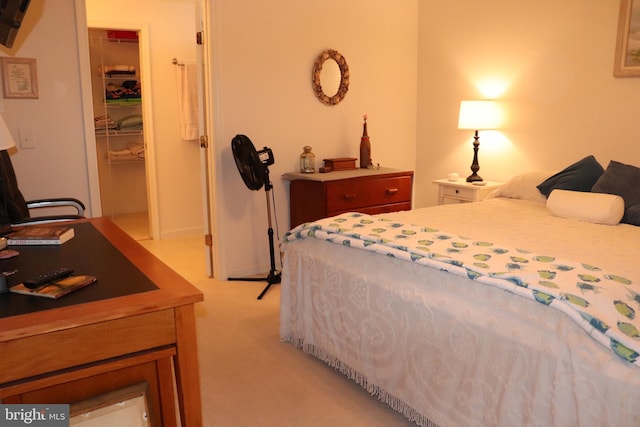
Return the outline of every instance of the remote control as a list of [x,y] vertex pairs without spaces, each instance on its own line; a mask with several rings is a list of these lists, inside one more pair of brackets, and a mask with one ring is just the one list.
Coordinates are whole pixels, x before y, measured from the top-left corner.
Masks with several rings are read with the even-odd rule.
[[24,286],[30,289],[35,289],[45,284],[53,281],[59,279],[69,276],[73,273],[73,269],[67,268],[59,268],[59,269],[37,275],[37,276],[31,279],[23,281]]

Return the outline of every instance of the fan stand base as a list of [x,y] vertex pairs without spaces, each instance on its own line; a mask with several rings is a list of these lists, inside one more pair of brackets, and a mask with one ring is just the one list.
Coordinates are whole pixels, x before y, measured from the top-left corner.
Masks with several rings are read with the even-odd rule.
[[226,280],[232,281],[236,281],[259,282],[266,281],[267,285],[259,295],[256,299],[261,300],[262,298],[273,284],[279,284],[281,281],[281,273],[276,271],[271,271],[265,278],[264,276],[258,277],[253,277],[235,278],[231,277]]

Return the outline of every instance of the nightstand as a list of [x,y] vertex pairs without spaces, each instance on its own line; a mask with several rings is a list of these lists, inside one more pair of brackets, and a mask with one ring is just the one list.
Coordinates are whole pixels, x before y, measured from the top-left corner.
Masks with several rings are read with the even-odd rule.
[[450,181],[447,179],[440,179],[432,181],[438,186],[438,205],[448,204],[474,202],[483,200],[486,196],[502,184],[501,182],[483,181],[486,185],[475,185],[462,179],[455,181]]
[[384,213],[403,210],[410,210],[412,206],[412,195],[413,171],[399,170],[387,168],[377,169],[359,169],[307,174],[295,172],[287,173],[282,176],[290,182],[290,223],[292,228],[302,223],[309,222],[351,211],[372,214]]

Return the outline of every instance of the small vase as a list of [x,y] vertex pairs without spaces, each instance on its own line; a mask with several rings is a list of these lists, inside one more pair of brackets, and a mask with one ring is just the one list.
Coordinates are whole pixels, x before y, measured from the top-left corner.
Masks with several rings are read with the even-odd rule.
[[369,168],[372,163],[371,154],[371,146],[367,130],[367,114],[364,117],[363,129],[363,133],[361,138],[360,147],[360,168]]

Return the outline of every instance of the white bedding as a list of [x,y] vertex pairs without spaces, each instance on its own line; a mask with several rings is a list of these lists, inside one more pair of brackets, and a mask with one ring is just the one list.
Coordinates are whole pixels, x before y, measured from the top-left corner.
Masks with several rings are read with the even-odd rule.
[[[315,239],[306,239],[284,244],[281,320],[282,338],[321,358],[420,425],[551,425],[640,425],[640,369],[622,360],[596,342],[566,314],[507,292],[441,271]],[[458,234],[533,251],[558,254],[561,258],[602,266],[640,283],[637,250],[640,243],[640,227],[621,224],[614,226],[593,224],[550,216],[543,203],[494,197],[482,203],[442,206],[384,215],[398,221],[421,224]]]

